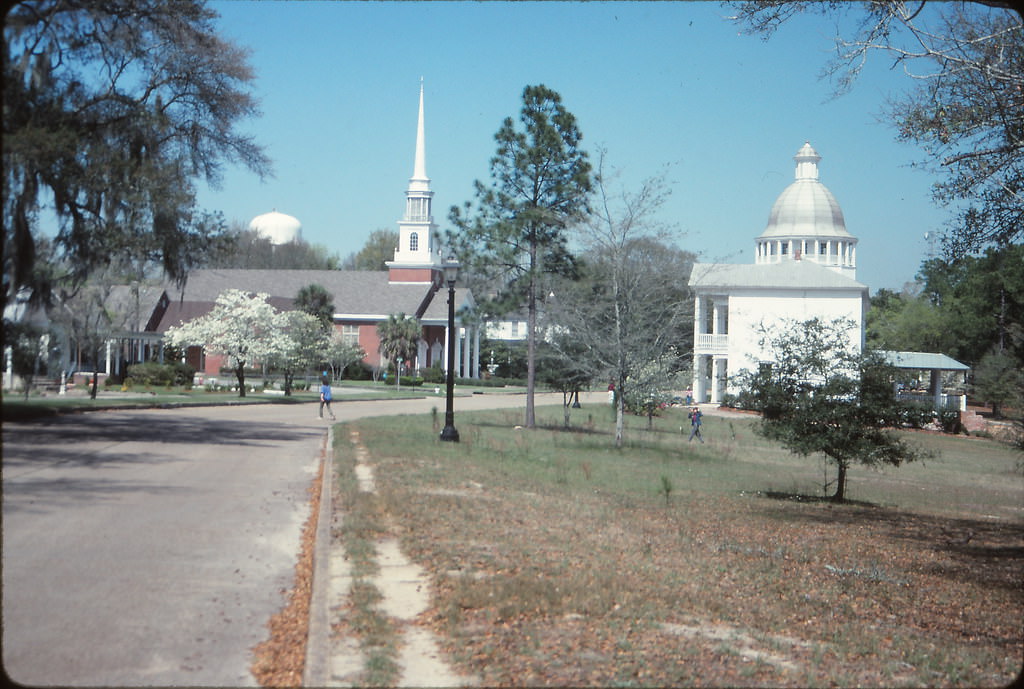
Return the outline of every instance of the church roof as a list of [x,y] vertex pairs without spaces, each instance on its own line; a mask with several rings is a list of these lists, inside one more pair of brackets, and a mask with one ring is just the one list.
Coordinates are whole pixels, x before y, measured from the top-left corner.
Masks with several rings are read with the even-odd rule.
[[790,260],[782,263],[762,264],[694,264],[689,281],[691,287],[704,289],[721,288],[768,288],[806,290],[825,290],[840,289],[867,292],[867,286],[826,266],[810,261]]
[[[270,294],[269,303],[280,309],[290,309],[299,290],[311,284],[320,284],[332,297],[335,315],[346,320],[381,320],[392,314],[403,313],[429,321],[447,319],[447,305],[444,295],[437,298],[430,284],[390,283],[388,271],[204,269],[191,272],[183,290],[172,285],[165,288],[171,303],[157,329],[160,333],[177,323],[208,313],[219,294],[229,289],[238,289],[254,293],[263,292]],[[457,309],[472,302],[468,290],[457,290]]]
[[845,219],[838,203],[830,191],[819,181],[817,164],[821,157],[806,141],[794,157],[796,163],[795,180],[778,196],[771,210],[767,226],[760,237],[793,237],[852,238],[845,225]]

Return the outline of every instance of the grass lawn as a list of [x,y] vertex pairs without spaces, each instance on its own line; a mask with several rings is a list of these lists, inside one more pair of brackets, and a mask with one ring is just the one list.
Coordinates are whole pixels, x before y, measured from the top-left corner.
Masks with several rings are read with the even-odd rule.
[[[520,430],[521,410],[458,415],[461,443],[440,443],[430,416],[367,420],[336,427],[337,509],[345,516],[339,535],[353,543],[386,535],[399,538],[406,555],[431,573],[433,605],[419,620],[437,630],[459,669],[480,677],[486,686],[1005,686],[1020,673],[1024,656],[1024,478],[1016,467],[1020,454],[991,440],[914,433],[912,438],[940,452],[934,460],[878,471],[855,466],[849,474],[848,504],[834,505],[819,498],[834,475],[818,457],[800,458],[752,433],[756,418],[705,416],[705,444],[688,443],[683,410],[668,410],[648,431],[646,419],[630,417],[625,449],[614,450],[609,409],[574,409],[573,430],[562,430],[560,408],[538,408],[538,431]],[[354,474],[357,444],[374,471],[377,493],[358,494]],[[373,646],[387,648],[388,624],[379,618],[372,624]],[[394,681],[383,662],[374,683]]]

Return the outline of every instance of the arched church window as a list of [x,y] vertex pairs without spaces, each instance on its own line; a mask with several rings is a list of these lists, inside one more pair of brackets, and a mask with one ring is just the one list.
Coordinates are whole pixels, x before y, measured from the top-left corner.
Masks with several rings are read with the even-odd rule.
[[409,249],[412,253],[418,251],[418,246],[419,242],[418,237],[418,233],[414,232],[410,236],[409,245]]

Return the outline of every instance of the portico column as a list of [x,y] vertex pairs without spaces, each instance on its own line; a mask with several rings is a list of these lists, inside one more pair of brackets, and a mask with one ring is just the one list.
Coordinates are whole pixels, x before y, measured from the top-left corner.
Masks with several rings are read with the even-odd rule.
[[473,328],[473,353],[471,361],[472,363],[472,378],[476,379],[480,379],[480,351],[481,329],[478,325]]
[[694,373],[693,390],[694,402],[703,402],[705,397],[706,391],[705,365],[708,357],[704,355],[695,354],[693,367]]
[[471,346],[470,331],[469,327],[464,327],[465,337],[465,342],[462,353],[463,355],[463,377],[471,378],[472,376],[470,368],[470,356],[472,347]]
[[715,356],[712,359],[711,374],[711,397],[710,401],[713,403],[721,403],[723,393],[722,386],[722,379],[724,376],[724,370],[725,360],[723,357]]
[[445,335],[443,348],[441,361],[446,374],[448,369],[447,365],[448,357],[448,348],[454,346],[451,329],[446,326],[445,329]]
[[452,334],[452,344],[454,356],[453,360],[454,374],[457,377],[461,377],[460,369],[461,357],[461,347],[462,343],[461,332],[461,327],[457,326]]
[[725,305],[717,300],[713,302],[713,311],[712,334],[717,335],[723,334],[724,319],[723,315]]

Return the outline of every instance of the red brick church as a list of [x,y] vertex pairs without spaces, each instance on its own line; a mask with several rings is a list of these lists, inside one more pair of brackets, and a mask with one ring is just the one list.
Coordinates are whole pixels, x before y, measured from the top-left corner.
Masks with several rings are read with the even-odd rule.
[[[405,213],[399,223],[399,243],[386,271],[204,269],[191,272],[183,289],[168,287],[158,301],[147,329],[161,336],[170,327],[209,313],[218,295],[229,288],[270,294],[269,303],[281,310],[291,309],[299,290],[314,283],[323,286],[334,300],[334,326],[346,341],[364,348],[367,366],[382,366],[377,325],[399,312],[418,319],[423,329],[414,368],[421,370],[438,362],[444,367],[446,360],[448,287],[443,282],[441,248],[436,246],[432,207],[433,194],[425,167],[423,89],[421,84],[414,168],[406,193]],[[471,291],[456,287],[455,376],[479,378],[480,327],[462,324],[462,316],[475,308]],[[250,227],[278,244],[296,239],[301,227],[294,217],[275,212],[256,217]],[[189,350],[187,361],[203,374],[217,375],[224,362],[221,356],[205,354],[198,347]]]

